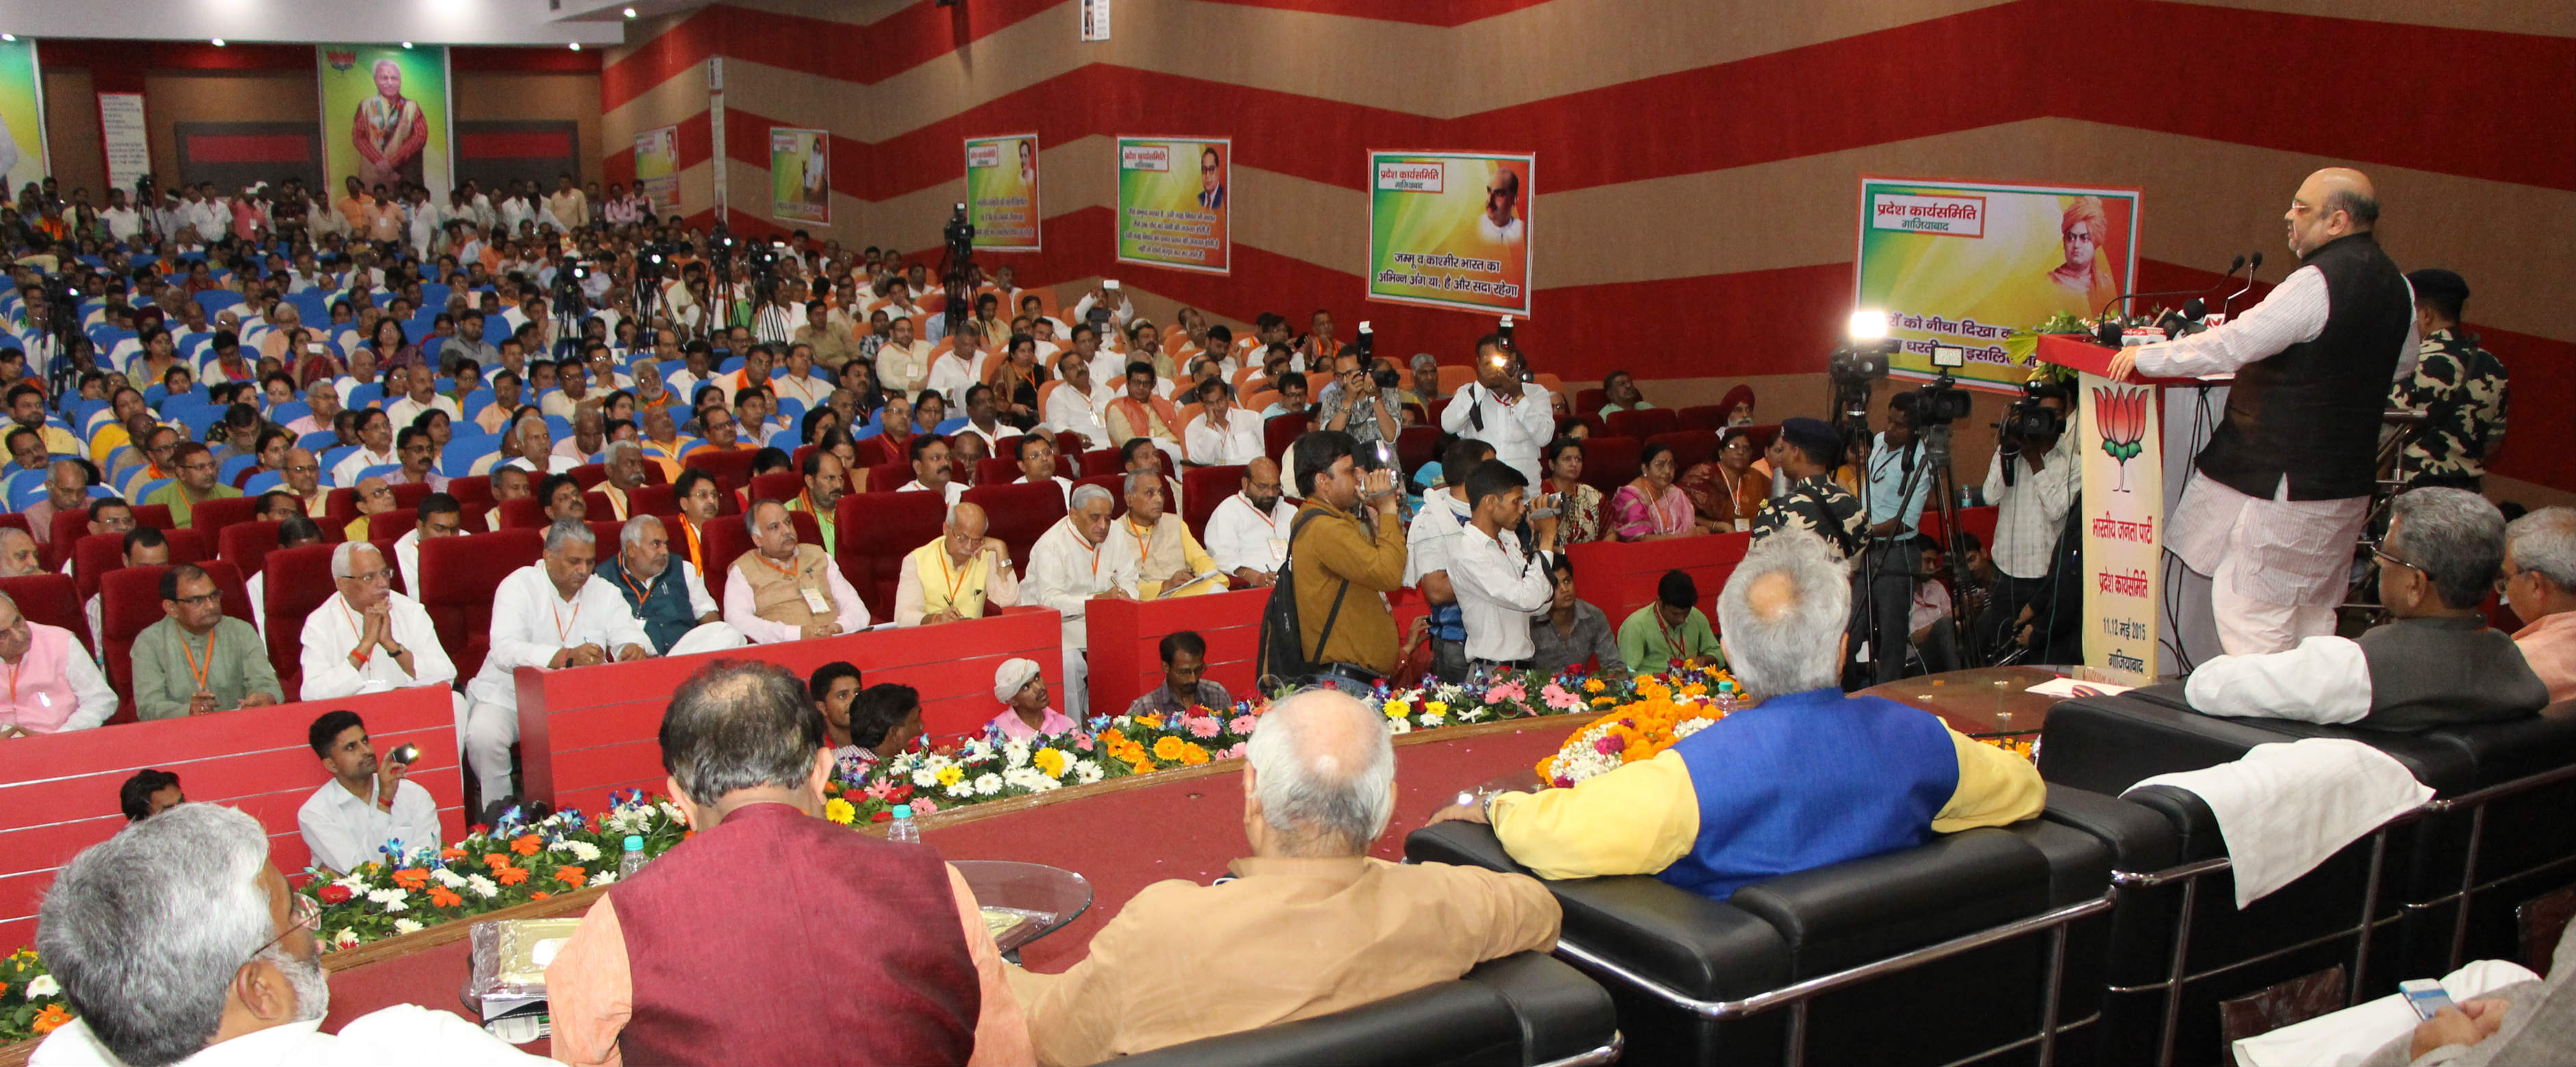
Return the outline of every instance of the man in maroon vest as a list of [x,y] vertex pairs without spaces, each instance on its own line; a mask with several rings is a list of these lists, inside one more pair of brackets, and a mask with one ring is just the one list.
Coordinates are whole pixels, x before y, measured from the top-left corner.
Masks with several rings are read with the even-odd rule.
[[998,953],[965,881],[925,846],[895,844],[824,821],[822,789],[834,762],[802,683],[774,665],[720,660],[700,670],[675,692],[659,731],[668,790],[697,832],[595,904],[547,971],[555,1057],[576,1067],[626,1063],[966,1064],[1033,1062],[1025,1020],[1005,978]]

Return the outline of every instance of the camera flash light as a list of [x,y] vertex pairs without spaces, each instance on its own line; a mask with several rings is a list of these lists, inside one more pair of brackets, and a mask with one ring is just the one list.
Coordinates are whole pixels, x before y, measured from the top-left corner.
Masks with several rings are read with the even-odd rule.
[[1887,320],[1883,311],[1865,309],[1853,312],[1849,318],[1848,336],[1855,340],[1877,340],[1887,336]]

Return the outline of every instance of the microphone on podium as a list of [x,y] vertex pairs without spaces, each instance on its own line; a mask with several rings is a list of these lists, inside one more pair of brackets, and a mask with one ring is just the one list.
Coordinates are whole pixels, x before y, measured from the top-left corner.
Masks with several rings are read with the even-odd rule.
[[[2106,313],[2111,306],[2140,297],[2156,297],[2176,295],[2194,295],[2206,293],[2222,286],[2236,271],[2245,268],[2247,257],[2239,254],[2231,263],[2221,282],[2214,285],[2183,290],[2156,292],[2134,292],[2122,294],[2105,303],[2097,312],[2097,316]],[[2121,347],[2122,327],[2119,323],[2106,321],[2097,327],[2096,335],[2101,344],[2111,347]],[[2259,263],[2259,254],[2255,257]]]
[[2226,314],[2232,301],[2248,292],[2254,283],[2254,275],[2263,262],[2263,252],[2257,251],[2252,253],[2247,270],[2247,276],[2243,287],[2222,300],[2220,307],[2221,315]]

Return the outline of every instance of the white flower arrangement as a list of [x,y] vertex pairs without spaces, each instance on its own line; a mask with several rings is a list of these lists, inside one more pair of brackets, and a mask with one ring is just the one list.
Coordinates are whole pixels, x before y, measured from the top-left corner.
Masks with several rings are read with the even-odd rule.
[[999,792],[1003,786],[1003,781],[1000,775],[988,771],[974,778],[972,784],[975,795],[990,796]]
[[470,874],[465,879],[467,889],[478,897],[486,899],[498,896],[499,886],[484,874]]
[[601,859],[601,850],[590,842],[574,839],[560,843],[570,845],[569,851],[580,862],[586,864],[595,863]]
[[588,884],[594,887],[602,887],[614,884],[618,878],[618,873],[614,870],[603,870],[590,877]]
[[405,911],[408,907],[407,900],[410,891],[400,888],[388,888],[370,891],[366,895],[367,899],[379,905],[388,913]]
[[1086,785],[1097,783],[1105,778],[1105,771],[1097,761],[1087,758],[1076,761],[1073,766],[1073,773],[1078,783]]
[[465,887],[468,883],[467,878],[443,866],[430,868],[431,878],[446,888],[453,890]]
[[29,1000],[44,997],[60,995],[60,987],[55,978],[49,974],[40,974],[29,981],[24,990],[24,997]]
[[409,919],[396,919],[393,924],[395,934],[406,934],[416,932],[424,927],[422,923]]

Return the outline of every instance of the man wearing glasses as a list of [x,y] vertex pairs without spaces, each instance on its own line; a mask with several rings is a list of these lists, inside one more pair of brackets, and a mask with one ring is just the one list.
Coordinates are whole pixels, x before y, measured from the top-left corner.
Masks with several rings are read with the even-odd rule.
[[321,470],[317,455],[308,449],[296,448],[289,451],[287,461],[281,472],[281,480],[283,487],[294,494],[302,503],[303,513],[309,517],[322,515],[326,512],[327,491],[321,484]]
[[168,506],[175,528],[191,528],[193,506],[206,500],[240,497],[241,492],[232,486],[219,484],[217,477],[218,464],[207,445],[195,442],[176,445],[171,454],[176,476],[170,483],[159,488],[145,498],[145,504]]
[[2509,636],[2487,625],[2481,606],[2495,586],[2506,549],[2506,526],[2498,508],[2480,495],[2460,488],[2414,489],[2396,497],[2386,537],[2374,551],[2381,602],[2393,619],[2353,639],[2314,635],[2285,652],[2221,656],[2201,666],[2188,680],[2186,693],[2192,708],[2211,715],[2276,718],[2412,732],[2439,726],[2527,717],[2549,702],[2549,691]]
[[[374,545],[361,540],[341,543],[332,553],[331,570],[338,592],[309,615],[302,628],[301,700],[314,701],[416,686],[451,686],[457,674],[453,663],[438,642],[433,623],[417,600],[391,591],[391,565]],[[451,692],[455,704],[461,744],[463,701]]]
[[159,582],[164,618],[141,631],[132,644],[133,693],[138,715],[145,720],[168,719],[278,703],[282,689],[269,660],[265,643],[250,623],[225,616],[217,587],[205,571],[193,564],[180,564],[164,571]]
[[365,541],[370,539],[370,521],[373,516],[393,509],[395,505],[394,494],[391,486],[384,477],[371,475],[359,480],[354,490],[356,511],[360,514],[344,528],[344,538],[349,541]]

